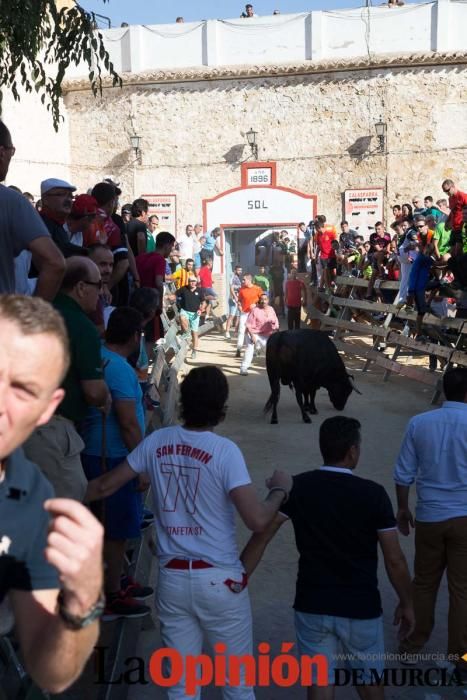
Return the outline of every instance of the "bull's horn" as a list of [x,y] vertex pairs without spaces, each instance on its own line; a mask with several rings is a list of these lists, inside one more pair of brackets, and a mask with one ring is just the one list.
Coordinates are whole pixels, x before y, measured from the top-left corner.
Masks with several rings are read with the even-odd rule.
[[348,375],[352,388],[357,394],[362,395],[362,393],[356,386],[354,382],[353,377],[352,375]]

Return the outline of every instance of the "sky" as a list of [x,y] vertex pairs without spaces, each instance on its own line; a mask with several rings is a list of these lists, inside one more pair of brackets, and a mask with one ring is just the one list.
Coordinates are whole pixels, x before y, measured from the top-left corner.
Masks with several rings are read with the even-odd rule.
[[[177,16],[183,16],[186,22],[207,19],[215,19],[238,18],[243,10],[246,0],[114,0],[81,0],[80,5],[88,10],[110,17],[113,26],[120,26],[121,22],[127,22],[131,24],[161,24],[174,22]],[[248,0],[253,4],[256,15],[271,15],[275,9],[283,13],[307,12],[311,10],[326,10],[358,7],[365,4],[364,0]],[[379,4],[384,0],[378,0],[375,4]]]

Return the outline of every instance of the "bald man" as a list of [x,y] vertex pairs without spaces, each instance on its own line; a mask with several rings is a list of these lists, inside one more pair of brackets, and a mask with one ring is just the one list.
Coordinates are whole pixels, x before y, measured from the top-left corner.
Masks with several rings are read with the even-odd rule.
[[66,395],[51,420],[44,425],[36,429],[25,445],[26,456],[40,467],[54,487],[57,496],[83,500],[87,483],[82,467],[80,456],[84,444],[76,428],[85,417],[89,406],[97,407],[106,413],[110,407],[110,394],[104,380],[101,359],[99,333],[87,314],[96,310],[102,283],[100,269],[91,259],[83,257],[69,257],[66,262],[66,269],[61,289],[54,302],[54,306],[61,314],[65,322],[71,349],[71,363],[62,385]]

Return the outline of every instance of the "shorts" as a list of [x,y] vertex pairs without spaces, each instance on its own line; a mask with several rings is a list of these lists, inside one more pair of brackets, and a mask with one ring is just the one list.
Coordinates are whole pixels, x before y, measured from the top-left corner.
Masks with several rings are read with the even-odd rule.
[[337,264],[335,258],[324,258],[320,258],[321,265],[323,269],[331,269],[329,270],[335,269]]
[[203,262],[207,260],[213,260],[214,256],[214,254],[213,250],[201,249],[200,254],[202,263]]
[[426,301],[425,293],[425,289],[422,289],[414,291],[409,290],[409,295],[414,297],[415,306],[419,315],[422,315],[430,312],[430,308]]
[[228,303],[229,311],[229,315],[234,316],[239,316],[240,312],[237,302],[230,298],[229,297]]
[[[336,669],[350,668],[363,669],[362,676],[367,684],[372,680],[370,669],[375,669],[380,675],[383,671],[385,666],[384,657],[384,636],[382,616],[371,619],[356,619],[295,611],[295,622],[298,650],[300,655],[309,655],[324,654],[328,662],[328,683],[334,686],[336,678]],[[313,683],[317,682],[316,667],[313,667]],[[345,660],[336,657],[341,654],[347,655]]]
[[202,288],[201,291],[204,297],[209,296],[214,298],[217,299],[217,294],[214,290],[213,288]]
[[184,309],[180,309],[180,316],[186,318],[189,322],[189,329],[193,332],[197,332],[199,328],[200,316],[197,312],[192,312]]
[[[112,495],[102,501],[103,521],[106,538],[113,540],[122,540],[138,538],[141,534],[140,528],[143,512],[142,494],[136,490],[137,480],[136,478],[119,489]],[[82,463],[86,475],[89,480],[102,476],[101,457],[97,456],[82,454]],[[107,458],[106,463],[107,472],[114,469],[124,461],[125,457],[118,458]]]
[[196,253],[193,257],[194,261],[194,265],[195,269],[197,269],[201,268],[202,264],[201,258],[201,254],[200,253]]

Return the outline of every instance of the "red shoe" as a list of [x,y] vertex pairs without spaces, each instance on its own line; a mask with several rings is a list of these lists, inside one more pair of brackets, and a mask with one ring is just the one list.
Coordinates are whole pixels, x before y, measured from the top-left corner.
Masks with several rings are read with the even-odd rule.
[[133,598],[124,595],[121,590],[119,593],[112,596],[107,596],[107,600],[105,609],[101,619],[105,622],[108,621],[112,621],[121,618],[138,618],[146,616],[151,612],[149,607],[140,603]]
[[144,586],[138,582],[131,576],[126,576],[121,578],[121,596],[128,597],[137,600],[144,600],[150,598],[154,593],[154,589],[149,586]]

